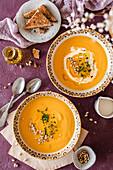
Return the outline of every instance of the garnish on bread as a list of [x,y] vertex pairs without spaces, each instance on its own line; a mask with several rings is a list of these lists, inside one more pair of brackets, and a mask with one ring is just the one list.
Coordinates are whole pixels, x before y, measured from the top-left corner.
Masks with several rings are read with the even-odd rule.
[[39,53],[41,52],[37,49],[33,48],[32,52],[34,57],[35,58],[39,59],[40,57]]
[[39,10],[38,9],[29,21],[28,21],[24,27],[24,29],[29,29],[36,28],[40,27],[38,28],[43,27],[49,27],[53,25]]
[[57,22],[58,21],[54,18],[56,17],[53,17],[44,4],[42,5],[38,8],[29,12],[25,14],[22,14],[23,17],[27,19],[31,19],[31,18],[35,13],[37,10],[38,10],[46,16],[49,20],[53,22]]

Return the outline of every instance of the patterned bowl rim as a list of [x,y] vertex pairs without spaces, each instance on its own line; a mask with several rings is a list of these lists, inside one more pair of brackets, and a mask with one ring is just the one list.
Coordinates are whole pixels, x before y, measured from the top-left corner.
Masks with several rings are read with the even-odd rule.
[[[83,30],[75,31],[75,29],[71,29],[67,31],[66,31],[58,36],[53,42],[50,47],[47,54],[46,61],[46,69],[49,77],[54,86],[59,90],[65,94],[70,96],[75,97],[81,98],[88,97],[95,95],[102,91],[104,91],[107,86],[108,86],[111,81],[113,77],[112,75],[113,73],[113,49],[110,44],[111,44],[103,35],[94,30],[88,28]],[[76,36],[77,34],[82,36],[82,34],[85,34],[85,36],[91,35],[88,37],[93,37],[94,39],[94,35],[97,39],[98,38],[97,40],[104,43],[102,44],[102,45],[98,42],[101,46],[103,45],[104,51],[106,47],[106,50],[109,54],[110,65],[109,74],[106,79],[105,79],[103,83],[102,82],[105,77],[108,73],[107,73],[108,71],[106,71],[106,75],[104,77],[97,85],[90,89],[82,91],[78,91],[70,89],[63,85],[58,79],[55,74],[52,70],[53,70],[52,63],[54,56],[54,51],[56,51],[58,44],[58,42],[64,42],[65,40],[65,37],[67,37],[71,38],[71,35],[75,35]],[[99,85],[101,82],[102,84],[99,87]],[[107,55],[107,59],[108,59],[108,55],[106,54]],[[63,39],[64,41],[62,41]],[[108,66],[107,69],[108,70]],[[94,88],[96,89],[93,89]]]
[[[64,156],[70,152],[74,148],[78,141],[80,137],[81,131],[81,121],[79,113],[76,107],[75,106],[69,99],[62,95],[58,93],[50,91],[42,91],[31,95],[23,100],[18,107],[14,115],[13,122],[13,132],[16,140],[19,145],[22,149],[23,150],[31,156],[42,160],[53,160],[58,159]],[[74,116],[75,124],[74,134],[73,135],[69,142],[65,147],[60,150],[56,152],[48,153],[43,153],[36,151],[28,146],[24,141],[21,136],[19,130],[19,125],[18,127],[19,121],[19,117],[23,109],[28,103],[36,98],[40,97],[41,96],[50,96],[55,97],[65,102],[71,110]],[[67,152],[66,150],[67,148]]]

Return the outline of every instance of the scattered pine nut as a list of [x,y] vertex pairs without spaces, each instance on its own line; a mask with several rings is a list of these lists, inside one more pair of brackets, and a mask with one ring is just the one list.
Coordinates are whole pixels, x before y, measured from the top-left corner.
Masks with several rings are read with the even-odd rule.
[[7,89],[7,86],[4,86],[4,89]]
[[89,118],[89,121],[93,121],[93,119],[91,118]]
[[95,124],[97,124],[97,121],[94,121]]
[[12,85],[10,84],[12,83],[8,83],[8,86]]
[[29,161],[28,160],[28,159],[24,159],[23,162]]
[[15,162],[15,159],[12,159],[12,162]]
[[15,163],[14,166],[15,167],[19,167],[19,164]]
[[23,65],[19,65],[20,68],[23,68]]

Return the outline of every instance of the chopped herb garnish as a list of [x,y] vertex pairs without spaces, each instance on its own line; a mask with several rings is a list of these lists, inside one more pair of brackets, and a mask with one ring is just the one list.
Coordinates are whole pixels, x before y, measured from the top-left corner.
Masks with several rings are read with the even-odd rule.
[[90,77],[93,78],[93,76]]
[[47,108],[44,110],[47,111],[49,109]]
[[39,108],[37,111],[40,112]]
[[44,128],[45,134],[46,136],[47,134],[47,128],[46,127]]
[[91,72],[91,69],[89,69],[88,72]]
[[80,103],[77,104],[80,106]]
[[80,76],[83,77],[84,75],[83,76],[82,72]]

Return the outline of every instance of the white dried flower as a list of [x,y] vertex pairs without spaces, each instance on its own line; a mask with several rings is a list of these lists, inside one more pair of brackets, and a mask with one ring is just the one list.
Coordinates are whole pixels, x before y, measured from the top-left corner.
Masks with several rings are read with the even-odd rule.
[[70,25],[71,23],[71,17],[67,17],[67,21],[68,21]]
[[71,17],[75,17],[75,13],[73,11],[71,14]]
[[113,10],[111,9],[109,13],[110,16],[113,17]]
[[81,12],[83,10],[81,9],[83,8],[79,7],[78,6],[77,11]]
[[104,29],[103,31],[103,28],[99,28],[98,31],[101,33],[103,33]]
[[105,31],[108,32],[109,30],[109,28],[107,27],[105,27]]
[[108,18],[108,13],[106,13],[102,16],[106,19]]
[[80,21],[81,23],[80,18],[78,18],[74,21],[77,23],[80,23]]
[[74,28],[74,25],[69,26],[72,28]]
[[76,27],[76,29],[78,32],[81,28],[80,27]]
[[92,24],[90,26],[91,29],[95,30],[97,28],[96,25]]
[[82,18],[81,20],[84,24],[87,20],[87,18]]
[[64,24],[64,26],[67,30],[68,26],[68,25]]
[[89,16],[89,13],[87,12],[85,12],[84,16],[87,17]]
[[105,24],[103,23],[98,22],[97,24],[97,28],[104,28],[105,26]]
[[106,37],[104,38],[109,39],[109,35],[108,34],[104,36]]
[[85,29],[85,24],[81,24],[81,28],[84,29]]
[[89,16],[90,19],[93,19],[95,15],[94,13],[90,13]]

